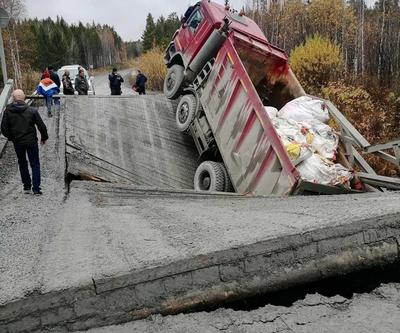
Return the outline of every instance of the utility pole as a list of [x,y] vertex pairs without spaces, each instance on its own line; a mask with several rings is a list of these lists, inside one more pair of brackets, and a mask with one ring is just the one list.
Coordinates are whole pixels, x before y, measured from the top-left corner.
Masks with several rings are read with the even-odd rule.
[[2,71],[4,86],[5,86],[8,79],[7,74],[6,63],[5,59],[4,46],[1,29],[7,27],[7,26],[9,22],[9,16],[7,12],[2,8],[0,8],[0,51],[1,63]]

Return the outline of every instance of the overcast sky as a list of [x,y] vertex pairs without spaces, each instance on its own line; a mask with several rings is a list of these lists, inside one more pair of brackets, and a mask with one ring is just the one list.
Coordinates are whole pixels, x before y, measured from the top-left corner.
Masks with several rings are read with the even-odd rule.
[[[161,15],[166,16],[172,12],[177,12],[179,16],[184,13],[189,4],[197,3],[197,0],[96,0],[25,0],[27,8],[27,16],[33,18],[35,17],[42,18],[62,16],[68,23],[76,23],[79,21],[92,23],[94,21],[101,24],[107,24],[113,26],[119,35],[126,41],[139,39],[144,29],[146,17],[150,11],[156,19]],[[248,1],[246,0],[230,0],[231,5],[238,10]],[[219,3],[223,4],[225,0],[213,0]]]

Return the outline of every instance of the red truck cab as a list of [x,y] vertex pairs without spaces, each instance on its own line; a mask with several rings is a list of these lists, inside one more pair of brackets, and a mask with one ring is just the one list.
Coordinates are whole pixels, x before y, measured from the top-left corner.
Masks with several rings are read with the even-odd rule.
[[[207,0],[203,0],[188,9],[183,19],[181,28],[174,34],[173,38],[166,51],[165,60],[167,66],[169,70],[164,83],[164,92],[167,97],[171,99],[175,99],[179,97],[184,87],[189,85],[208,60],[216,55],[222,43],[228,36],[229,32],[223,28],[225,22],[229,22],[229,31],[234,31],[242,34],[255,41],[268,44],[264,35],[256,23],[240,13],[233,11],[227,6],[220,5]],[[206,42],[212,34],[220,29],[220,36],[216,36],[212,42],[209,42],[210,48],[204,48]],[[280,49],[279,54],[283,63],[287,62],[287,55]]]

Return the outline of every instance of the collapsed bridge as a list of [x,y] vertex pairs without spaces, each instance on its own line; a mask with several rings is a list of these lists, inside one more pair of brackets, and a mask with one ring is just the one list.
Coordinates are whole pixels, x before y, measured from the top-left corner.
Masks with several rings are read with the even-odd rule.
[[[279,198],[273,197],[245,197],[234,194],[204,194],[191,191],[193,175],[197,165],[197,156],[190,138],[174,130],[174,105],[161,95],[123,97],[64,97],[61,112],[47,121],[51,139],[42,151],[44,186],[50,195],[32,205],[32,199],[15,194],[13,198],[2,200],[0,255],[0,332],[39,332],[49,328],[64,331],[81,330],[144,318],[154,313],[173,314],[223,302],[369,268],[398,262],[400,233],[400,193],[393,192],[352,195]],[[15,209],[15,196],[19,204],[32,208],[29,216]],[[64,190],[64,176],[68,179],[68,187]]]

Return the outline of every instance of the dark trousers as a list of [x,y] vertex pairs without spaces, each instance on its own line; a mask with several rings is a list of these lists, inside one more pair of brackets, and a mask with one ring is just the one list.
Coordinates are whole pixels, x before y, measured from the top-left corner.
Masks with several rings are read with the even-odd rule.
[[145,89],[145,87],[139,87],[138,86],[137,91],[139,94],[140,95],[145,95],[146,94]]
[[[31,189],[35,192],[40,190],[41,177],[40,172],[39,147],[37,143],[30,145],[26,145],[14,144],[15,151],[18,159],[19,168],[22,182],[24,186],[24,189]],[[27,154],[32,171],[32,182],[28,168],[28,163],[26,157]]]
[[111,95],[121,95],[122,92],[120,88],[115,88],[117,89],[111,89]]

